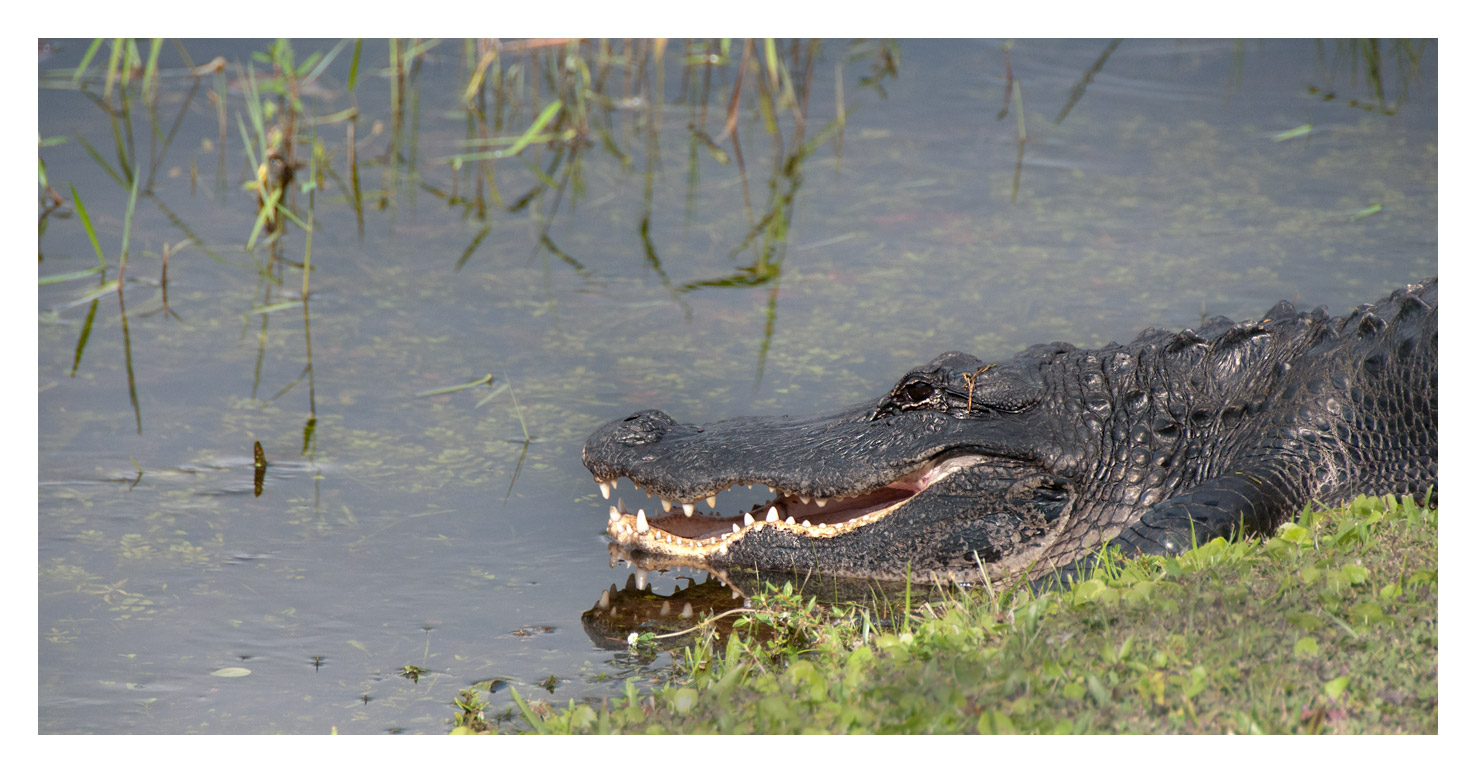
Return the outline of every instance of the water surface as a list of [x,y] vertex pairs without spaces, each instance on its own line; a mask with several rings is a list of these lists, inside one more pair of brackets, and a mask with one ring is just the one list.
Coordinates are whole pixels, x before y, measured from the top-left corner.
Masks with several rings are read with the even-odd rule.
[[[403,78],[393,76],[388,42],[365,41],[353,90],[348,89],[351,44],[301,94],[305,117],[358,108],[357,118],[296,125],[301,159],[317,138],[329,168],[310,197],[300,168],[288,202],[313,233],[307,314],[301,301],[306,240],[298,223],[247,251],[257,216],[247,69],[270,42],[190,41],[162,46],[156,121],[134,83],[126,117],[117,92],[104,99],[105,44],[79,89],[70,79],[89,42],[53,40],[41,63],[39,136],[68,138],[40,151],[53,190],[82,197],[115,280],[129,194],[124,167],[157,168],[135,204],[123,293],[75,304],[98,286],[98,275],[39,287],[39,726],[44,733],[445,732],[458,690],[495,679],[494,707],[511,705],[505,685],[558,703],[618,693],[626,676],[648,678],[666,662],[597,648],[579,616],[631,570],[610,565],[602,530],[607,506],[578,460],[585,435],[631,408],[660,407],[686,422],[750,413],[803,413],[880,394],[903,371],[951,348],[995,359],[1042,340],[1101,346],[1150,326],[1190,328],[1208,314],[1250,319],[1284,297],[1338,312],[1436,272],[1437,49],[1381,45],[1381,81],[1370,82],[1368,47],[1337,42],[1126,41],[1116,47],[1073,104],[1070,97],[1109,41],[1014,41],[978,41],[872,43],[777,47],[805,104],[780,108],[768,133],[757,79],[770,77],[756,46],[732,140],[722,138],[742,43],[711,73],[704,115],[701,66],[683,72],[684,43],[669,44],[659,98],[613,65],[576,160],[567,141],[534,141],[476,186],[477,164],[451,165],[477,128],[462,99],[472,70],[464,43],[445,40],[417,55]],[[503,77],[523,89],[488,133],[508,148],[554,96],[532,86],[562,59],[601,62],[599,44],[503,54]],[[70,203],[54,212],[40,240],[40,277],[85,270],[98,261]],[[231,66],[192,90],[187,68],[219,56]],[[251,448],[258,441],[271,462],[256,496]],[[337,41],[294,41],[297,63]],[[492,374],[490,385],[419,397]],[[649,580],[663,594],[687,581],[657,574]],[[169,245],[167,313],[161,287],[164,245]]]

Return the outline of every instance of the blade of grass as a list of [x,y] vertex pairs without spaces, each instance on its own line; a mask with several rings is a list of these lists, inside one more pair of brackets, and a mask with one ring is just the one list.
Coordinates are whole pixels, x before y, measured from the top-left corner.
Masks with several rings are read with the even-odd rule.
[[513,401],[522,429],[525,441],[531,441],[532,437],[528,432],[522,411],[520,405],[516,398],[514,389],[512,389],[510,379],[505,379],[509,388],[509,393]]
[[560,185],[550,175],[558,166],[561,160],[561,156],[556,156],[554,161],[550,165],[549,170],[547,173],[531,161],[525,159],[521,159],[530,173],[537,177],[543,188],[550,188],[557,189]]
[[110,177],[122,187],[128,187],[128,183],[111,166],[87,140],[79,134],[75,137],[83,147],[104,170]]
[[467,383],[453,386],[438,388],[417,393],[413,396],[419,398],[440,395],[463,390],[483,385],[492,383],[493,379],[493,375],[489,373],[483,377]]
[[75,272],[64,274],[46,276],[38,278],[38,286],[42,286],[64,282],[87,277],[102,273],[104,269],[100,267],[92,267],[87,269]]
[[[246,101],[247,110],[257,137],[261,157],[265,158],[267,151],[267,132],[260,97],[260,92],[255,77],[254,64],[248,63],[246,75],[242,80]],[[253,168],[257,165],[253,161]]]
[[121,58],[124,50],[124,39],[116,38],[111,41],[111,49],[106,74],[103,96],[104,101],[110,100],[113,88],[120,65]]
[[355,91],[363,39],[355,39],[353,55],[351,61],[346,87],[349,92]]
[[137,66],[142,64],[142,59],[138,49],[137,39],[127,38],[125,42],[124,56],[119,72],[120,99],[126,99],[126,90],[132,79],[132,74]]
[[312,120],[314,126],[324,125],[352,120],[357,118],[360,110],[356,107],[350,107],[327,115],[313,117]]
[[550,122],[562,107],[562,100],[555,100],[546,106],[533,123],[513,145],[504,151],[500,151],[502,155],[508,156],[515,155],[532,142],[534,137]]
[[531,708],[528,704],[518,693],[514,687],[509,687],[512,697],[522,713],[525,719],[533,727],[534,731],[540,734],[544,732],[544,723],[541,717],[535,712]]
[[80,84],[81,79],[89,65],[105,40],[102,38],[94,38],[72,76],[72,82],[74,86]]
[[1119,38],[1111,40],[1104,50],[1093,64],[1074,85],[1066,103],[1055,118],[1054,123],[1058,125],[1062,123],[1078,101],[1082,98],[1093,79],[1104,67],[1110,57],[1123,40]]
[[120,253],[120,262],[118,272],[118,281],[121,282],[125,274],[131,233],[132,222],[139,186],[139,169],[133,169],[133,181],[123,223],[123,232]]
[[101,284],[92,291],[59,307],[59,310],[65,310],[97,299],[106,294],[120,290],[121,284],[118,280],[111,280]]
[[1309,123],[1278,133],[1273,136],[1273,141],[1278,142],[1282,142],[1300,137],[1311,135],[1314,127]]
[[471,106],[476,104],[475,98],[480,92],[485,82],[487,69],[498,59],[499,51],[495,48],[490,48],[482,54],[474,66],[466,87],[463,91],[462,99],[465,104]]
[[121,120],[118,112],[109,112],[109,122],[114,141],[119,167],[128,183],[131,184],[133,163],[131,120],[126,90],[120,90]]
[[155,103],[157,97],[158,81],[158,58],[163,42],[163,38],[153,38],[150,42],[149,54],[145,64],[142,89],[145,102],[151,106]]
[[270,192],[263,203],[246,246],[248,252],[252,250],[271,212],[275,210],[277,202],[280,198],[283,192],[280,188]]
[[[309,169],[309,182],[302,186],[308,191],[309,201],[309,223],[305,228],[305,242],[302,275],[302,284],[300,296],[304,302],[304,309],[306,315],[306,302],[309,294],[310,280],[312,269],[312,247],[315,222],[315,197],[319,177],[318,163],[321,147],[317,140],[316,125],[313,125],[313,142],[314,152],[310,154]],[[310,340],[308,346],[310,358]],[[305,331],[307,322],[305,315]]]
[[[299,77],[305,83],[311,82],[318,78],[322,73],[343,49],[348,43],[349,39],[342,39],[304,76]],[[305,70],[311,62],[307,62],[302,66]],[[356,56],[358,50],[356,45]]]
[[277,211],[296,224],[306,232],[310,234],[312,229],[307,223],[305,223],[292,212],[286,208],[278,201],[276,206]]
[[131,355],[131,339],[121,282],[117,297],[119,303],[120,317],[119,315],[120,327],[123,335],[125,366],[129,388],[130,401],[135,412],[137,434],[142,435],[141,412],[141,407],[137,396],[136,381]]
[[[167,136],[162,137],[162,146],[157,156],[150,165],[149,175],[146,189],[151,189],[155,175],[167,154],[195,95],[199,87],[200,79],[199,74],[193,74],[190,88],[183,101]],[[151,117],[155,109],[151,104]],[[192,157],[191,162],[193,168],[194,161]]]
[[259,165],[255,151],[251,143],[250,138],[246,126],[238,112],[237,119],[238,126],[251,168],[255,170]]
[[482,241],[490,233],[491,223],[484,225],[460,257],[454,267],[453,271],[460,271]]
[[75,208],[98,258],[99,265],[102,269],[106,269],[106,263],[90,218],[81,199],[74,186],[69,184],[70,191]]
[[508,385],[505,382],[494,387],[480,400],[473,406],[474,410],[480,408],[486,404],[506,390]]
[[75,377],[77,371],[86,345],[90,336],[90,332],[94,321],[99,302],[94,299],[92,303],[87,316],[82,327],[74,354],[74,361],[70,376]]
[[302,304],[302,300],[290,300],[251,308],[246,315],[266,314],[297,307]]
[[779,73],[780,67],[775,38],[764,38],[764,53],[767,72],[771,91],[778,92],[780,85]]
[[836,153],[838,161],[843,151],[844,134],[846,115],[844,96],[843,62],[837,61],[835,65],[835,105],[837,126],[836,143]]

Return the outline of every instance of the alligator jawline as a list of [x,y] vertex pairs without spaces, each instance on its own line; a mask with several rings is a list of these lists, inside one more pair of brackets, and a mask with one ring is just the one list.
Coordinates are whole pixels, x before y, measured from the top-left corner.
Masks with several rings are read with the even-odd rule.
[[[606,532],[620,547],[672,556],[699,558],[726,554],[730,545],[753,532],[768,528],[784,529],[809,539],[830,539],[874,523],[890,515],[917,494],[959,470],[987,460],[977,454],[955,454],[932,459],[915,470],[883,486],[853,495],[825,498],[775,491],[777,497],[748,512],[730,518],[704,514],[692,502],[683,506],[682,511],[666,515],[648,515],[642,507],[634,513],[626,511],[622,500],[611,506]],[[614,481],[599,481],[603,492],[614,486]],[[705,499],[713,502],[719,490]],[[739,482],[730,487],[755,483]]]

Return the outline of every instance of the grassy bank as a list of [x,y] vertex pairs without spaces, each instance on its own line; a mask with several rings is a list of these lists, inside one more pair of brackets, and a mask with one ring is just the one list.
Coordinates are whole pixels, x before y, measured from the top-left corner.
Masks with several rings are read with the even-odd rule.
[[[995,588],[953,592],[945,602],[925,604],[894,625],[881,626],[873,610],[855,607],[828,610],[782,589],[758,601],[751,616],[782,631],[763,645],[743,635],[686,650],[687,677],[649,695],[628,688],[625,697],[597,705],[554,706],[516,696],[519,728],[542,732],[709,733],[963,732],[1428,733],[1438,732],[1437,512],[1408,502],[1362,498],[1342,510],[1306,514],[1263,542],[1211,543],[1181,557],[1144,559],[1084,581],[1065,593],[1031,594]],[[488,730],[479,696],[464,692],[456,733]]]

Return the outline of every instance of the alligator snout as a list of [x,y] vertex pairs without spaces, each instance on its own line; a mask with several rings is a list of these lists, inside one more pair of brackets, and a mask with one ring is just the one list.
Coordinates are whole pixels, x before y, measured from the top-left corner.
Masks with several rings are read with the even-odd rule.
[[586,466],[591,466],[588,450],[592,447],[600,449],[602,460],[593,464],[606,473],[613,471],[605,469],[620,453],[610,453],[617,449],[631,449],[659,443],[677,423],[672,417],[659,410],[641,410],[622,419],[609,422],[596,430],[586,442],[583,456]]

